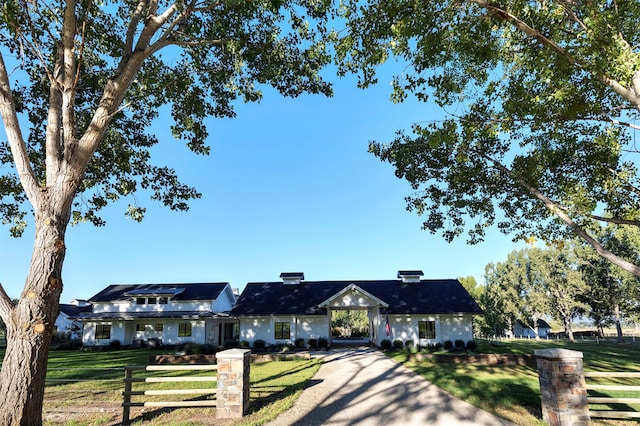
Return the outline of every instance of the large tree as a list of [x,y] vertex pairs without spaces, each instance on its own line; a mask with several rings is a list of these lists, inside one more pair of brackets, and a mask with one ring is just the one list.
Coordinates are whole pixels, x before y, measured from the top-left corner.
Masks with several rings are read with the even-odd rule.
[[330,59],[325,42],[333,36],[326,25],[332,17],[331,2],[299,0],[210,1],[192,0],[5,0],[0,3],[0,111],[8,140],[0,144],[0,215],[16,237],[31,220],[36,229],[32,260],[18,304],[12,302],[0,285],[0,316],[6,324],[8,345],[0,374],[0,425],[40,425],[48,348],[59,307],[67,226],[71,222],[87,221],[103,226],[100,209],[112,201],[124,198],[131,201],[126,214],[139,221],[145,212],[132,195],[139,190],[172,209],[187,210],[189,200],[199,197],[197,190],[181,183],[171,168],[152,164],[148,149],[159,141],[155,133],[164,130],[150,128],[161,106],[168,105],[173,121],[170,132],[197,154],[208,154],[207,131],[202,121],[206,116],[232,117],[234,100],[257,101],[261,96],[261,86],[269,84],[290,97],[305,92],[331,94],[330,86],[317,73]]
[[[604,326],[614,325],[616,329],[618,342],[623,342],[622,317],[635,318],[640,304],[640,278],[627,272],[596,255],[590,247],[582,247],[577,251],[581,264],[581,271],[588,286],[581,298],[588,308],[588,313],[602,337]],[[634,262],[638,260],[640,245],[640,232],[636,229],[617,228],[612,226],[607,226],[594,231],[602,245],[619,253],[627,259]]]
[[538,249],[532,249],[528,251],[531,262],[532,275],[542,289],[545,296],[548,300],[549,309],[548,314],[563,324],[566,337],[572,342],[574,341],[573,328],[573,321],[585,311],[586,306],[581,298],[584,294],[587,288],[580,269],[580,262],[576,255],[574,246],[570,244],[561,244],[557,243],[555,247],[550,247],[544,250]]
[[376,82],[376,68],[393,56],[401,62],[403,72],[394,78],[392,99],[399,102],[410,96],[440,105],[443,114],[429,116],[388,143],[371,143],[370,151],[396,168],[396,175],[409,181],[416,192],[408,197],[408,207],[425,216],[424,229],[441,233],[448,242],[468,230],[468,242],[480,242],[492,225],[518,239],[534,236],[546,241],[565,239],[572,233],[587,241],[604,258],[640,277],[640,265],[603,246],[589,230],[594,221],[636,227],[640,226],[640,189],[636,164],[635,123],[640,107],[639,1],[616,1],[444,0],[425,1],[347,0],[343,13],[349,24],[338,50],[342,72],[357,72],[363,88]]

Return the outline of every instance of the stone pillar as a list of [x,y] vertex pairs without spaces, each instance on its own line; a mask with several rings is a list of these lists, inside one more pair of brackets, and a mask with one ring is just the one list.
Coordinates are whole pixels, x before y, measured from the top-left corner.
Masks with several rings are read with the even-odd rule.
[[221,419],[224,418],[241,418],[247,411],[249,405],[250,385],[250,350],[238,349],[231,349],[217,353],[216,356],[218,368],[217,373],[217,390],[216,417]]
[[535,350],[538,370],[542,404],[543,420],[547,421],[551,426],[584,426],[589,425],[590,420],[583,366],[583,356],[582,352],[558,348]]

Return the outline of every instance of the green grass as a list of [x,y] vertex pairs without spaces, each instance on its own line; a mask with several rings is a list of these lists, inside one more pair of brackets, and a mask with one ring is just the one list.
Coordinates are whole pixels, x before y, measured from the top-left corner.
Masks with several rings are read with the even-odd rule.
[[[543,425],[542,419],[538,376],[536,368],[523,366],[464,364],[453,364],[437,363],[431,360],[416,361],[408,359],[406,352],[389,353],[396,361],[405,365],[433,383],[459,398],[476,406],[520,425]],[[583,352],[584,371],[640,371],[640,346],[630,344],[622,345],[611,343],[568,343],[549,341],[515,340],[505,342],[503,346],[492,346],[485,342],[480,342],[479,351],[486,353],[519,354],[533,354],[534,350],[559,347]],[[599,424],[638,424],[634,422],[607,421]]]
[[[159,350],[88,351],[50,351],[44,406],[45,425],[86,426],[97,426],[112,425],[121,421],[124,366],[129,364],[140,365],[147,364],[149,355],[167,353]],[[227,426],[243,426],[264,424],[290,408],[321,365],[321,361],[317,359],[297,359],[293,360],[252,363],[250,378],[251,384],[249,414],[240,420],[216,421],[216,424]],[[195,425],[210,424],[215,415],[214,409],[200,408],[184,408],[168,410],[155,410],[142,412],[138,409],[132,408],[131,420],[138,425]],[[166,387],[172,384],[136,384],[133,389],[140,390],[146,387]],[[210,386],[210,383],[177,383],[174,387],[185,388],[192,386]],[[167,372],[136,372],[134,377],[142,377],[146,375],[167,375]],[[173,374],[193,375],[193,372],[177,372]],[[5,353],[0,350],[0,361]]]

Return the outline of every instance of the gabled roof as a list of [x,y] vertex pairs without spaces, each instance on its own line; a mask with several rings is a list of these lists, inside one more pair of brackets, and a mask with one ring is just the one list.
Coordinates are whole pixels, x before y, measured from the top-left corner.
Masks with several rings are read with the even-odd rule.
[[92,308],[90,305],[81,307],[73,304],[59,304],[60,312],[70,317],[75,317],[80,314],[87,312],[91,312]]
[[175,300],[216,300],[229,284],[227,283],[186,283],[184,284],[130,284],[122,285],[118,284],[110,285],[89,299],[91,303],[98,303],[124,301],[128,300],[136,295],[154,296],[155,295],[171,296]]
[[458,313],[481,314],[481,309],[457,279],[449,280],[424,280],[414,283],[405,283],[399,280],[355,281],[307,281],[294,285],[286,285],[281,282],[248,283],[230,314],[234,316],[293,315],[323,315],[327,313],[326,308],[320,308],[322,304],[353,284],[388,305],[388,312],[392,314],[451,314]]
[[380,299],[359,287],[355,283],[351,283],[351,284],[345,287],[337,293],[333,295],[328,299],[319,304],[320,307],[330,306],[334,301],[340,298],[347,293],[352,292],[361,294],[366,297],[370,299],[378,305],[387,308],[388,304]]

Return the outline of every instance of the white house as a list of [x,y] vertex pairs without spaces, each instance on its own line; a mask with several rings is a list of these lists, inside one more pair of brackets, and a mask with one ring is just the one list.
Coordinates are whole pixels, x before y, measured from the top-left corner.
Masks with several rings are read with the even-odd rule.
[[106,345],[113,341],[118,341],[123,345],[148,344],[179,344],[189,342],[204,344],[224,345],[225,340],[237,337],[237,321],[230,318],[229,314],[235,301],[234,293],[228,283],[190,283],[186,284],[159,284],[111,285],[89,299],[93,309],[89,312],[79,314],[76,318],[84,323],[82,339],[85,346]]
[[60,312],[54,325],[54,330],[59,333],[68,333],[68,337],[72,339],[81,339],[82,335],[83,323],[77,319],[78,315],[91,311],[91,304],[83,300],[74,299],[68,304],[59,304]]
[[304,273],[281,273],[282,282],[248,283],[230,314],[240,321],[240,340],[249,341],[251,345],[257,340],[262,340],[269,344],[294,343],[296,339],[325,338],[331,341],[331,312],[335,310],[366,310],[369,324],[369,340],[378,347],[383,340],[411,340],[416,344],[424,345],[447,341],[462,340],[466,342],[473,339],[472,317],[482,313],[481,309],[458,280],[422,280],[423,271],[399,271],[396,280],[356,281],[304,281]]
[[[507,336],[510,337],[531,338],[535,338],[535,332],[533,328],[524,324],[520,321],[515,321],[513,328],[513,336]],[[541,338],[546,338],[551,331],[551,326],[545,321],[541,319],[537,319],[538,336]]]

